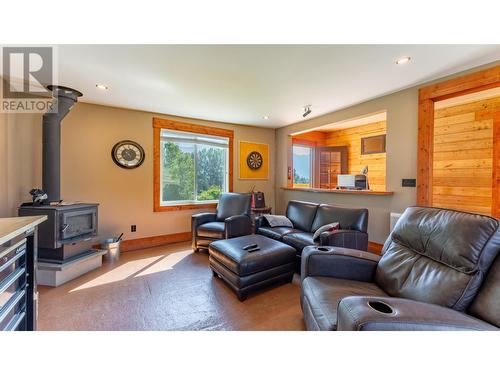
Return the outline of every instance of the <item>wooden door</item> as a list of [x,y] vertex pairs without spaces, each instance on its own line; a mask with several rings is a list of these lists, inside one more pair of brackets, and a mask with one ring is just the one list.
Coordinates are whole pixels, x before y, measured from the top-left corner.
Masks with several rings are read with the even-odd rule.
[[337,174],[347,173],[347,147],[322,147],[316,149],[316,170],[317,182],[316,187],[324,189],[335,189],[337,185]]
[[319,154],[319,187],[325,189],[330,189],[330,171],[331,153],[328,151],[320,151]]

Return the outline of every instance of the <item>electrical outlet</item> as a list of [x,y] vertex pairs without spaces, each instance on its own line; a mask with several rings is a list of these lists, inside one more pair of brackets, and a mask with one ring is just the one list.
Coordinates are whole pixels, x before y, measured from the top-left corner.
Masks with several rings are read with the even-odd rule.
[[131,232],[136,232],[136,225],[131,225]]

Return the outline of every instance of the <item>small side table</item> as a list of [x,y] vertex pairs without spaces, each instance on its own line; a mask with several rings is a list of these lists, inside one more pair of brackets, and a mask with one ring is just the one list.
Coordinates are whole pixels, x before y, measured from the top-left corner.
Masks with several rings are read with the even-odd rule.
[[256,218],[265,214],[271,214],[272,212],[272,207],[264,207],[262,208],[253,208],[251,209],[252,213]]

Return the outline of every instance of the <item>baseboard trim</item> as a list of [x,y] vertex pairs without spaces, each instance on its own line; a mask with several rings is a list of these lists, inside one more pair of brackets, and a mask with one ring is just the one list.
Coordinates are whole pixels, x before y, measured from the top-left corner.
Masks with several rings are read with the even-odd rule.
[[191,232],[180,232],[182,233],[177,233],[148,237],[133,239],[129,240],[125,240],[120,244],[120,248],[122,252],[137,250],[146,248],[151,247],[160,246],[175,243],[182,242],[191,240]]
[[[120,246],[120,251],[125,252],[143,249],[146,248],[165,245],[175,243],[189,241],[191,240],[191,232],[180,232],[182,233],[177,233],[154,236],[121,241]],[[95,248],[100,248],[100,244],[97,244],[92,246]]]
[[[123,240],[120,245],[121,252],[124,252],[142,249],[152,247],[165,245],[174,243],[183,242],[191,240],[191,232],[180,232],[182,233],[177,233],[161,235],[157,236],[146,237],[128,240]],[[368,244],[368,251],[375,254],[380,255],[384,244],[381,244],[369,241]],[[97,244],[95,247],[99,247]]]
[[384,245],[373,242],[369,241],[368,244],[368,251],[375,254],[380,255],[382,250],[383,246]]

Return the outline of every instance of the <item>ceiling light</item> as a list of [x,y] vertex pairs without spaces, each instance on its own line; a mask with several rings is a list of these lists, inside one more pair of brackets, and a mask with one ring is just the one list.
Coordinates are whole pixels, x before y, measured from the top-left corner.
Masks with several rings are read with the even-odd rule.
[[409,63],[411,59],[411,57],[407,56],[405,57],[403,57],[397,60],[396,63],[397,64],[399,65]]
[[107,86],[103,84],[96,84],[96,87],[101,90],[108,90],[108,86]]
[[304,118],[309,115],[312,111],[311,110],[311,105],[307,105],[304,107],[304,111],[303,116]]
[[264,120],[268,120],[269,118],[269,116],[268,115],[264,115],[263,118]]

